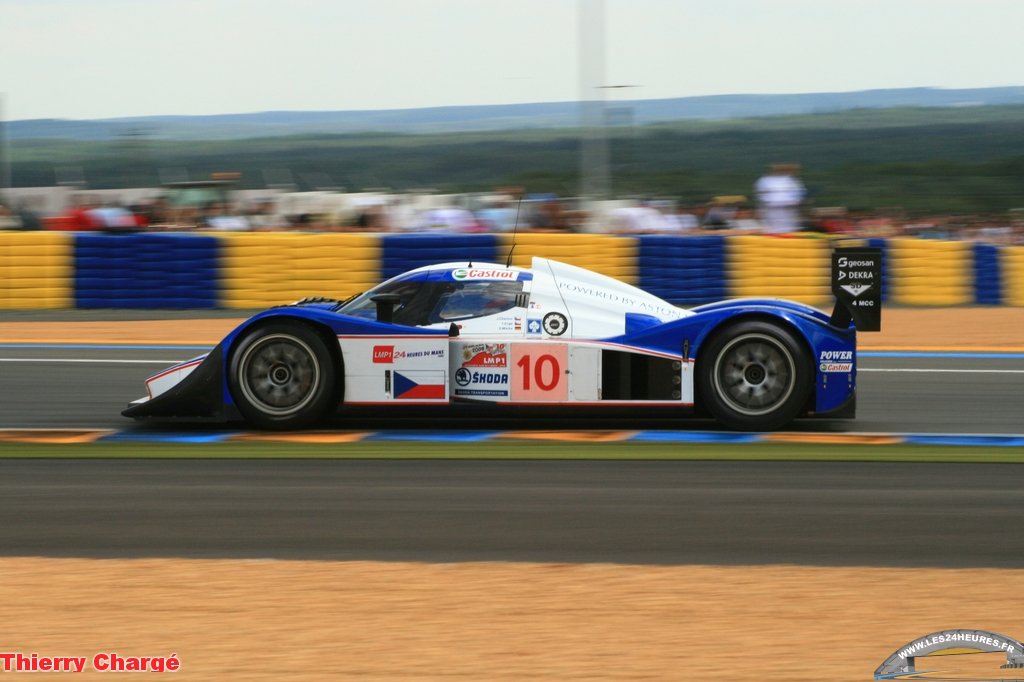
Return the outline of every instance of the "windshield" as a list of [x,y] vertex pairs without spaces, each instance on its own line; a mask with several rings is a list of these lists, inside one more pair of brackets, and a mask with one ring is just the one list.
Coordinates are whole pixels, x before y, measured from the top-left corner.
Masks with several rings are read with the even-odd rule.
[[422,326],[496,314],[518,306],[525,307],[527,298],[523,292],[523,282],[519,280],[504,280],[498,281],[482,280],[432,282],[404,280],[386,283],[361,295],[338,308],[338,312],[370,320],[376,320],[376,303],[370,299],[379,294],[395,294],[400,299],[393,309],[393,323],[411,326]]

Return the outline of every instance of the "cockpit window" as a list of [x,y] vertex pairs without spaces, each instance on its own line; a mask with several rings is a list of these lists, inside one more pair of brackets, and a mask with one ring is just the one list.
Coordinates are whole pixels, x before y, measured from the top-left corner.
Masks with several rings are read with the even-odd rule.
[[523,281],[474,281],[447,283],[434,309],[430,322],[445,322],[473,317],[493,315],[515,307],[519,296],[522,292]]
[[362,294],[337,309],[341,313],[371,320],[376,320],[376,304],[370,299],[379,294],[395,294],[401,297],[393,309],[393,323],[411,326],[421,326],[496,314],[526,304],[522,280],[507,281],[477,280],[432,282],[406,280],[383,285]]

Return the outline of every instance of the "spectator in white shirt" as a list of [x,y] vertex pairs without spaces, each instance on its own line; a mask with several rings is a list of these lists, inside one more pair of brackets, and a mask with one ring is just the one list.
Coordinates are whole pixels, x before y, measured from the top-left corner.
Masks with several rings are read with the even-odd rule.
[[799,229],[800,206],[806,196],[806,189],[796,175],[800,167],[794,164],[774,164],[767,174],[758,179],[754,187],[758,203],[760,220],[766,233],[787,233]]

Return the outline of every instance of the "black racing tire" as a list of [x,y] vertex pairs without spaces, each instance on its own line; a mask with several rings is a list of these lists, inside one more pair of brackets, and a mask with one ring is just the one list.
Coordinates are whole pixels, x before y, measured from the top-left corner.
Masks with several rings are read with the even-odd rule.
[[236,344],[229,361],[228,384],[236,405],[247,422],[257,428],[280,430],[305,428],[323,420],[338,404],[339,369],[324,338],[308,325],[296,322],[275,322],[253,328]]
[[805,345],[786,327],[763,320],[747,320],[731,324],[714,334],[700,352],[696,376],[698,400],[718,422],[729,429],[745,431],[770,431],[784,427],[799,415],[807,403],[813,386],[813,366]]

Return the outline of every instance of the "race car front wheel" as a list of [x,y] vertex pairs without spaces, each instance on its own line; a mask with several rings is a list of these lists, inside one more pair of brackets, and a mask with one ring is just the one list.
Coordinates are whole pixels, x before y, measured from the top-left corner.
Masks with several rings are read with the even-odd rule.
[[313,329],[301,324],[276,323],[255,328],[240,341],[232,354],[228,376],[230,388],[238,408],[247,421],[258,428],[277,429],[290,429],[307,427],[323,419],[336,403],[337,374],[327,344]]
[[728,428],[751,431],[763,431],[781,428],[797,417],[807,402],[812,385],[811,364],[803,345],[784,327],[764,321],[750,320],[727,327],[715,335],[701,353],[697,371],[698,393],[701,401],[715,419]]

